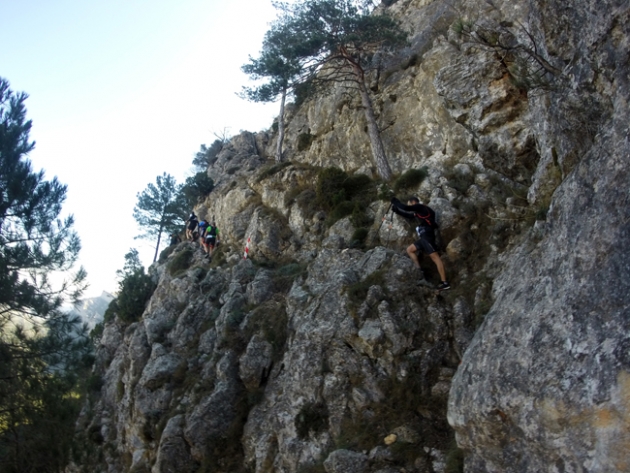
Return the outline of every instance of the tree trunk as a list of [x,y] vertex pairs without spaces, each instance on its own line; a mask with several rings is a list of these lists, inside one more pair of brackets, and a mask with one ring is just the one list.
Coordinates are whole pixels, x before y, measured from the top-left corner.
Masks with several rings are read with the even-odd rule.
[[359,89],[368,127],[368,133],[370,140],[372,151],[378,174],[383,180],[388,181],[392,179],[392,172],[387,160],[374,112],[372,102],[366,87],[363,72],[354,70],[357,76]]
[[283,149],[283,143],[285,132],[284,113],[286,96],[287,92],[286,88],[283,88],[280,106],[280,111],[278,119],[278,134],[276,156],[276,162],[280,163],[282,161]]
[[158,238],[156,246],[155,254],[154,256],[153,263],[155,263],[157,259],[159,248],[161,237],[161,235],[163,227],[160,227],[160,229],[158,233]]

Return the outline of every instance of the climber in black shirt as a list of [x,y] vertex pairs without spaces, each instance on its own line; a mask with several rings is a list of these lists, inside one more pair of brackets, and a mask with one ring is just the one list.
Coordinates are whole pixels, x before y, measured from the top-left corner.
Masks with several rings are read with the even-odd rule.
[[444,265],[437,251],[437,246],[435,242],[435,231],[438,227],[435,218],[435,213],[431,208],[420,203],[418,197],[410,197],[406,206],[398,199],[394,197],[391,201],[392,205],[392,210],[403,217],[409,219],[415,219],[417,225],[415,229],[418,239],[411,245],[406,250],[411,259],[416,267],[420,270],[420,266],[417,252],[422,251],[430,257],[436,266],[442,282],[436,287],[440,291],[450,289],[450,285],[446,280]]
[[186,236],[187,240],[195,240],[194,233],[197,233],[196,232],[198,225],[198,219],[194,212],[195,211],[193,211],[188,219],[187,218],[186,225]]

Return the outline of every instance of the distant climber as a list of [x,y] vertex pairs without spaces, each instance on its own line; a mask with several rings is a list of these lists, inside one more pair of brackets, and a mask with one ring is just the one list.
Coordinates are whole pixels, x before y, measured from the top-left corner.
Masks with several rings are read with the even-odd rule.
[[194,212],[195,211],[193,211],[186,222],[186,237],[189,241],[194,239],[193,234],[197,228],[198,224],[198,219]]
[[435,231],[438,227],[435,218],[435,213],[431,208],[420,203],[418,197],[410,197],[406,205],[394,196],[391,200],[392,206],[392,210],[397,214],[408,219],[415,219],[416,225],[415,229],[418,239],[412,244],[407,247],[406,251],[416,267],[420,270],[421,276],[420,284],[426,285],[419,261],[418,256],[418,251],[422,251],[429,256],[436,266],[441,280],[441,282],[436,289],[441,291],[450,289],[450,284],[447,282],[443,263],[437,251],[437,246],[435,242]]
[[206,228],[204,240],[202,240],[208,257],[212,259],[213,252],[215,248],[219,243],[219,230],[214,221]]

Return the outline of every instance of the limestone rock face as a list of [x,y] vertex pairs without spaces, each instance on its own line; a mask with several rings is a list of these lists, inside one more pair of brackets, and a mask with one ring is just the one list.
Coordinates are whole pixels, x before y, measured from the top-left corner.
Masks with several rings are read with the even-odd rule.
[[[628,279],[630,260],[625,249],[628,244],[628,158],[630,154],[628,139],[628,77],[630,37],[628,4],[577,2],[569,11],[556,2],[539,1],[530,12],[529,25],[550,62],[568,65],[562,74],[562,89],[547,92],[544,100],[531,100],[532,112],[542,119],[536,131],[537,139],[550,147],[564,178],[554,193],[543,231],[505,255],[506,265],[493,284],[496,301],[469,347],[454,380],[449,403],[449,421],[457,431],[459,445],[471,452],[466,461],[468,471],[524,472],[551,471],[628,471],[629,370],[628,365]],[[535,180],[549,172],[539,166]],[[530,189],[530,197],[542,188],[540,184]],[[598,75],[592,69],[596,63],[603,67]],[[569,57],[581,58],[570,64]]]
[[[287,108],[286,162],[274,163],[275,132],[241,133],[227,142],[207,171],[217,186],[195,212],[218,222],[221,244],[210,261],[192,241],[178,244],[163,262],[150,267],[158,287],[141,317],[129,325],[115,318],[106,324],[96,352],[95,375],[102,376],[103,388],[89,397],[78,424],[77,460],[68,471],[131,472],[419,472],[462,471],[468,472],[569,472],[628,471],[630,380],[628,210],[630,7],[620,0],[554,1],[399,0],[382,4],[410,30],[410,44],[401,51],[374,56],[381,66],[367,77],[391,167],[397,176],[408,169],[424,170],[426,177],[417,183],[389,182],[401,198],[414,194],[437,212],[442,257],[452,289],[441,294],[418,284],[421,275],[404,250],[414,241],[414,224],[390,213],[385,189],[376,179],[359,98],[337,84],[327,94]],[[331,205],[347,197],[345,187],[324,191],[317,185],[330,165],[344,169],[347,180],[368,179],[362,195],[333,209]],[[431,258],[419,259],[425,278],[434,285],[440,279]]]

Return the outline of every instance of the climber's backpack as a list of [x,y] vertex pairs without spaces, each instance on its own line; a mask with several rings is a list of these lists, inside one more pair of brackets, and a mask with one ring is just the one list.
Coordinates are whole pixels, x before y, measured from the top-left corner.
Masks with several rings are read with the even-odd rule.
[[434,229],[438,229],[439,227],[436,221],[435,216],[435,212],[429,206],[424,206],[427,210],[427,214],[423,214],[419,212],[413,213],[418,220],[421,226],[426,226],[430,227]]

